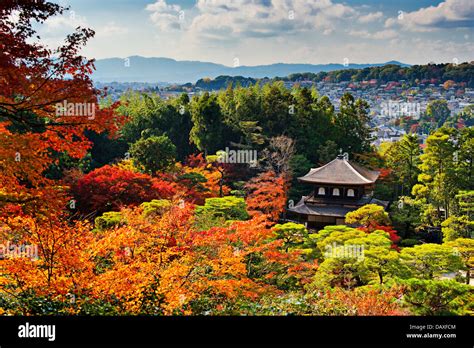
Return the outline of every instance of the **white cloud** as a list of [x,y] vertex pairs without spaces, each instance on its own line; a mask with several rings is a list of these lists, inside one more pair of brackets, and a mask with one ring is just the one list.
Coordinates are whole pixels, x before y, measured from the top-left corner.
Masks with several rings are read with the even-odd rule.
[[456,59],[460,62],[471,61],[474,54],[474,46],[470,43],[462,43],[448,42],[444,40],[429,40],[417,38],[413,38],[407,46],[416,46],[418,51],[422,52],[425,58],[424,62],[434,61],[438,63],[443,62],[451,62]]
[[457,28],[461,28],[474,27],[474,0],[447,0],[436,6],[432,6],[420,9],[416,11],[407,13],[402,13],[396,18],[390,18],[384,23],[387,28],[399,25],[406,30],[423,32],[424,31],[432,31],[436,29]]
[[168,5],[165,0],[158,0],[154,3],[146,6],[146,10],[152,12],[150,17],[155,26],[156,26],[161,30],[159,31],[167,32],[181,29],[181,19],[184,13],[179,5]]
[[70,12],[65,12],[65,14],[61,16],[56,16],[48,18],[45,22],[46,28],[46,32],[51,33],[58,32],[56,33],[62,32],[66,29],[70,33],[70,29],[74,29],[79,26],[84,27],[88,27],[89,25],[87,21],[86,17],[82,16],[78,14],[74,11],[68,11]]
[[360,16],[357,20],[361,23],[367,23],[375,21],[380,19],[383,17],[383,13],[379,11],[377,12],[372,12],[365,15]]
[[128,33],[128,28],[121,26],[117,25],[116,23],[112,21],[113,22],[109,22],[104,26],[97,29],[97,37],[112,37],[118,35],[122,35]]
[[323,33],[325,35],[329,35],[334,32],[334,29],[330,28],[328,28],[324,30]]
[[[335,29],[341,20],[354,17],[358,14],[356,10],[349,6],[342,4],[336,4],[329,0],[321,0],[306,2],[299,0],[198,0],[194,8],[188,12],[195,14],[189,21],[190,25],[184,29],[195,38],[200,38],[225,41],[243,38],[275,37],[309,31],[318,31],[325,35],[331,34]],[[182,27],[177,20],[178,13],[181,9],[176,5],[168,5],[165,0],[159,0],[155,3],[147,6],[147,10],[152,12],[151,17],[152,21],[160,30],[165,31]]]
[[396,31],[392,30],[384,30],[373,33],[371,33],[365,30],[361,30],[359,31],[355,30],[351,30],[350,32],[349,30],[349,35],[366,39],[392,39],[397,38],[398,34]]
[[397,37],[398,35],[398,33],[396,31],[392,30],[383,30],[372,34],[372,38],[377,39],[392,39]]
[[74,11],[69,11],[61,15],[50,17],[44,22],[44,26],[39,27],[38,31],[41,37],[46,40],[49,45],[56,46],[64,42],[65,37],[70,34],[74,32],[77,27],[87,28],[91,27],[85,16],[80,15]]
[[[122,9],[105,9],[100,13],[96,9],[76,10],[78,14],[87,16],[89,26],[96,30],[97,38],[91,41],[85,49],[90,57],[130,56],[135,55],[171,57],[180,60],[193,60],[210,61],[232,66],[234,57],[239,57],[241,65],[269,64],[278,62],[339,63],[346,57],[352,62],[362,63],[397,60],[408,63],[425,63],[429,61],[451,61],[455,56],[459,61],[472,60],[473,53],[472,40],[473,35],[467,30],[441,30],[429,34],[405,32],[400,24],[386,28],[382,27],[391,6],[373,6],[355,5],[353,1],[337,0],[200,0],[186,1],[189,5],[173,5],[185,1],[167,0],[149,0],[150,5],[134,5],[135,11],[124,21]],[[122,34],[121,26],[128,27],[128,33]],[[184,21],[179,19],[180,11],[184,11]],[[412,42],[411,38],[421,38],[419,43]],[[396,24],[400,21],[395,16]]]

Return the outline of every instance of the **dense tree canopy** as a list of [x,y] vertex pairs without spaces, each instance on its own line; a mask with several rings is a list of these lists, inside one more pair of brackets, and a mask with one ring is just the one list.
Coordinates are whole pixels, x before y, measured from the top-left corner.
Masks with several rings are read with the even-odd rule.
[[165,171],[171,167],[175,163],[176,151],[176,147],[167,136],[161,135],[163,136],[151,136],[147,138],[141,138],[130,147],[130,153],[136,165],[144,171],[150,174],[153,174],[159,171]]
[[[360,69],[341,69],[328,72],[324,71],[317,73],[304,72],[291,74],[286,77],[278,77],[270,80],[275,81],[290,81],[294,82],[307,81],[320,82],[322,81],[335,83],[340,82],[356,82],[367,81],[375,79],[378,83],[383,84],[393,81],[398,81],[402,80],[411,85],[438,83],[440,84],[448,82],[447,87],[454,82],[465,83],[469,88],[474,88],[473,69],[473,65],[471,61],[458,64],[452,64],[448,63],[421,65],[416,65],[405,67],[400,65],[390,64]],[[230,85],[247,87],[260,82],[260,79],[246,78],[239,76],[219,76],[214,79],[200,79],[194,86],[207,90],[218,90],[223,89]]]

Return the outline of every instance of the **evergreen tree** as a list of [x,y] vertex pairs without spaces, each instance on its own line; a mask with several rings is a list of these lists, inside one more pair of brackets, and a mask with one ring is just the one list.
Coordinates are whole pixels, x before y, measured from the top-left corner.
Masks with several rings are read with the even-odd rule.
[[360,99],[356,101],[352,95],[346,92],[341,99],[340,110],[337,114],[335,119],[337,143],[344,151],[352,154],[357,153],[370,152],[371,133],[371,129],[369,126],[369,119],[368,112],[369,106],[367,102]]
[[387,165],[392,168],[399,185],[401,186],[401,196],[411,192],[412,187],[417,183],[417,177],[420,172],[419,168],[421,151],[418,136],[415,134],[407,134],[399,141],[390,146],[386,153],[386,157]]
[[428,137],[426,147],[423,155],[421,155],[421,163],[419,167],[421,171],[418,179],[422,183],[413,186],[413,194],[419,199],[425,200],[425,203],[432,206],[436,210],[439,217],[445,219],[449,216],[453,203],[454,198],[458,190],[459,181],[456,172],[456,166],[455,155],[457,147],[456,142],[456,131],[451,128],[441,128]]
[[193,126],[190,133],[190,140],[195,144],[198,149],[206,154],[216,153],[218,151],[224,149],[225,130],[225,126],[223,122],[223,117],[215,94],[209,94],[209,92],[205,92],[201,97],[195,96],[192,100],[190,104]]

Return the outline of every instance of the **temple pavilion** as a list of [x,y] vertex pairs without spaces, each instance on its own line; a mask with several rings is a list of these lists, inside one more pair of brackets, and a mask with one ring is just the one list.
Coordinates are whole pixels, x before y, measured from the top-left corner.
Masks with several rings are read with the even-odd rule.
[[312,169],[304,176],[297,179],[301,182],[309,184],[314,188],[308,196],[303,196],[299,202],[295,205],[290,205],[287,217],[305,224],[309,228],[320,229],[327,225],[331,225],[344,224],[345,215],[349,212],[353,211],[367,204],[377,204],[382,206],[386,209],[390,203],[373,198],[373,192],[375,183],[379,176],[380,172],[370,170],[348,160],[347,154],[343,155],[341,154],[337,158],[323,166]]

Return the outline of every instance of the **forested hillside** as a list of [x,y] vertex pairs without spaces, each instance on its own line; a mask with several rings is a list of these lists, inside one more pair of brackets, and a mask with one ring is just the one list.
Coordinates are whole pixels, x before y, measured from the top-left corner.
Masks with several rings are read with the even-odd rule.
[[295,82],[304,81],[337,83],[346,81],[359,82],[364,81],[377,80],[377,84],[385,84],[391,81],[404,81],[406,85],[416,86],[420,84],[441,84],[449,80],[459,83],[463,83],[467,87],[474,88],[474,64],[467,62],[457,64],[434,64],[406,66],[402,66],[394,64],[389,64],[382,66],[369,67],[361,69],[348,69],[325,72],[314,73],[306,72],[291,74],[285,77],[280,77],[268,79],[257,79],[227,76],[220,76],[213,79],[202,79],[196,82],[194,86],[207,90],[217,90],[225,88],[230,84],[237,86],[247,86],[258,81],[288,81]]

